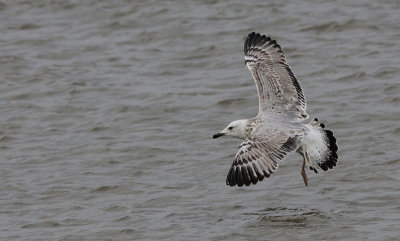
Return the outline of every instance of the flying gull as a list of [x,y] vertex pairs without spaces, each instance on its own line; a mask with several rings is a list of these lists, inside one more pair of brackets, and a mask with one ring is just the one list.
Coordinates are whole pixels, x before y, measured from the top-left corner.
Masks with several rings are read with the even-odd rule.
[[235,157],[226,179],[226,184],[232,186],[238,185],[240,187],[244,185],[248,186],[269,177],[278,169],[278,161],[282,160],[290,153],[296,152],[303,156],[303,162],[301,172],[305,185],[308,186],[308,179],[305,170],[305,165],[318,174],[317,166],[325,171],[336,166],[338,148],[332,131],[325,129],[325,125],[315,118],[308,122],[309,117],[306,111],[306,103],[302,89],[286,60],[285,56],[279,44],[270,38],[255,32],[249,34],[244,44],[245,62],[251,73],[257,86],[259,102],[259,114],[253,118],[233,121],[219,133],[213,135],[214,139],[223,136],[232,136],[243,140]]

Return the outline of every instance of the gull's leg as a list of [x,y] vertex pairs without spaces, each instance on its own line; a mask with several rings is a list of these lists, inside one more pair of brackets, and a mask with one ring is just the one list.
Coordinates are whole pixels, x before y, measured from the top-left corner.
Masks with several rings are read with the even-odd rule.
[[308,184],[308,180],[305,170],[306,157],[305,150],[303,153],[303,162],[302,167],[301,174],[303,178],[305,185],[306,187]]

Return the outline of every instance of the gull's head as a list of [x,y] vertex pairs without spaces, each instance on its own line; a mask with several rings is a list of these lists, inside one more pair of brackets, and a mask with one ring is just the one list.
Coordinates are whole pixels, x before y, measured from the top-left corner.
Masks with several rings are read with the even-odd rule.
[[245,131],[248,120],[239,120],[231,122],[225,129],[224,129],[220,132],[213,135],[214,140],[215,139],[219,137],[227,135],[241,139],[246,139]]

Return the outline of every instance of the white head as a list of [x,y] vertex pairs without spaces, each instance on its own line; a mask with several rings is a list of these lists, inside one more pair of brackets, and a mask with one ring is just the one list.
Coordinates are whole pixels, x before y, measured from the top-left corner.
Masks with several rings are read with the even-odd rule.
[[219,137],[227,135],[235,137],[241,139],[246,139],[245,131],[248,121],[247,119],[245,120],[237,120],[232,122],[224,129],[220,132],[213,135],[213,137],[214,139]]

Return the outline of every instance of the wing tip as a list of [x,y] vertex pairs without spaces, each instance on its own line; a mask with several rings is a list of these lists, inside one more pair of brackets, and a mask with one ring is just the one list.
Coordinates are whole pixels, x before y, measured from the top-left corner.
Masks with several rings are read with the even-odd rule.
[[[277,167],[271,163],[273,167],[265,167],[259,164],[256,165],[254,162],[247,164],[239,165],[232,165],[227,175],[226,180],[226,185],[231,187],[236,186],[240,187],[245,186],[255,185],[259,182],[263,181],[264,179],[268,178],[275,172]],[[256,166],[258,165],[261,167]]]
[[275,41],[277,40],[272,40],[271,37],[264,35],[259,34],[261,33],[251,32],[247,37],[244,46],[245,53],[246,52],[252,48],[254,47],[270,45],[274,47],[275,48],[279,48],[277,49],[281,50],[281,46]]

